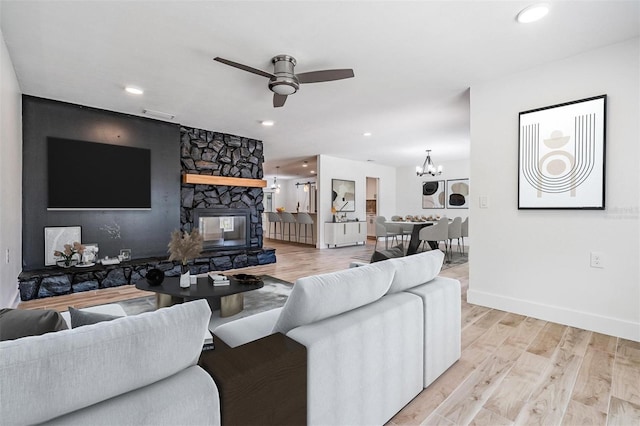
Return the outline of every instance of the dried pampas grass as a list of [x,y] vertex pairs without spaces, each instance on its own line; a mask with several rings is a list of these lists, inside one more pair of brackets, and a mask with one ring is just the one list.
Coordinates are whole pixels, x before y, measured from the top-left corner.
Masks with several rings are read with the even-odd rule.
[[170,255],[169,260],[179,260],[183,265],[187,263],[188,260],[199,256],[203,248],[203,237],[195,227],[190,233],[184,232],[176,230],[171,233],[171,239],[168,245]]

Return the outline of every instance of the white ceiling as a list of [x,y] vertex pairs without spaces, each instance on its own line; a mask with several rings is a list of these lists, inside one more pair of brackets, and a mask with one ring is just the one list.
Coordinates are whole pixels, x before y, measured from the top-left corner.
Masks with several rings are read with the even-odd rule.
[[[0,0],[1,27],[23,93],[137,115],[147,108],[174,114],[176,123],[264,140],[266,174],[271,177],[280,164],[279,177],[301,175],[290,164],[298,168],[303,159],[322,154],[395,166],[415,166],[423,160],[425,148],[432,149],[435,163],[469,157],[469,88],[475,84],[640,35],[640,1],[552,1],[550,14],[540,22],[524,25],[514,21],[519,10],[536,1],[261,1],[18,1]],[[267,79],[212,61],[215,55],[271,72],[271,57],[284,52],[298,60],[296,72],[335,68],[354,68],[355,79],[302,85],[299,92],[289,97],[284,108],[273,108]],[[129,95],[122,90],[127,83],[145,89],[143,96]],[[260,120],[275,120],[272,128],[261,127]]]

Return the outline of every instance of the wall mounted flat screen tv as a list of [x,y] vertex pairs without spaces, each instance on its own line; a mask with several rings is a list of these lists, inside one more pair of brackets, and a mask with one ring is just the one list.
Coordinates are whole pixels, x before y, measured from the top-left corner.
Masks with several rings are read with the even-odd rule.
[[149,149],[49,137],[47,144],[48,210],[134,210],[151,208],[151,157]]

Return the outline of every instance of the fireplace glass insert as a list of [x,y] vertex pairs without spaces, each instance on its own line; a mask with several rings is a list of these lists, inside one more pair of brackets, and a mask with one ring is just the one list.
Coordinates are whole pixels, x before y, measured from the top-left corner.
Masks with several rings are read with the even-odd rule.
[[228,249],[247,248],[249,245],[249,211],[241,209],[196,209],[194,213],[194,225],[198,228],[204,239],[203,246],[204,250]]

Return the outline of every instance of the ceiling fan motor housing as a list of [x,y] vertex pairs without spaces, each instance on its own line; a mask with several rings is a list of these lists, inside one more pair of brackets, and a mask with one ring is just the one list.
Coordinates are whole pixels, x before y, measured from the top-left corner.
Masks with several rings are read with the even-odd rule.
[[287,55],[279,55],[272,58],[272,62],[274,65],[274,73],[275,77],[270,78],[269,85],[269,89],[275,93],[282,95],[290,95],[296,92],[299,87],[299,82],[294,73],[294,68],[296,64],[296,61],[294,57]]

